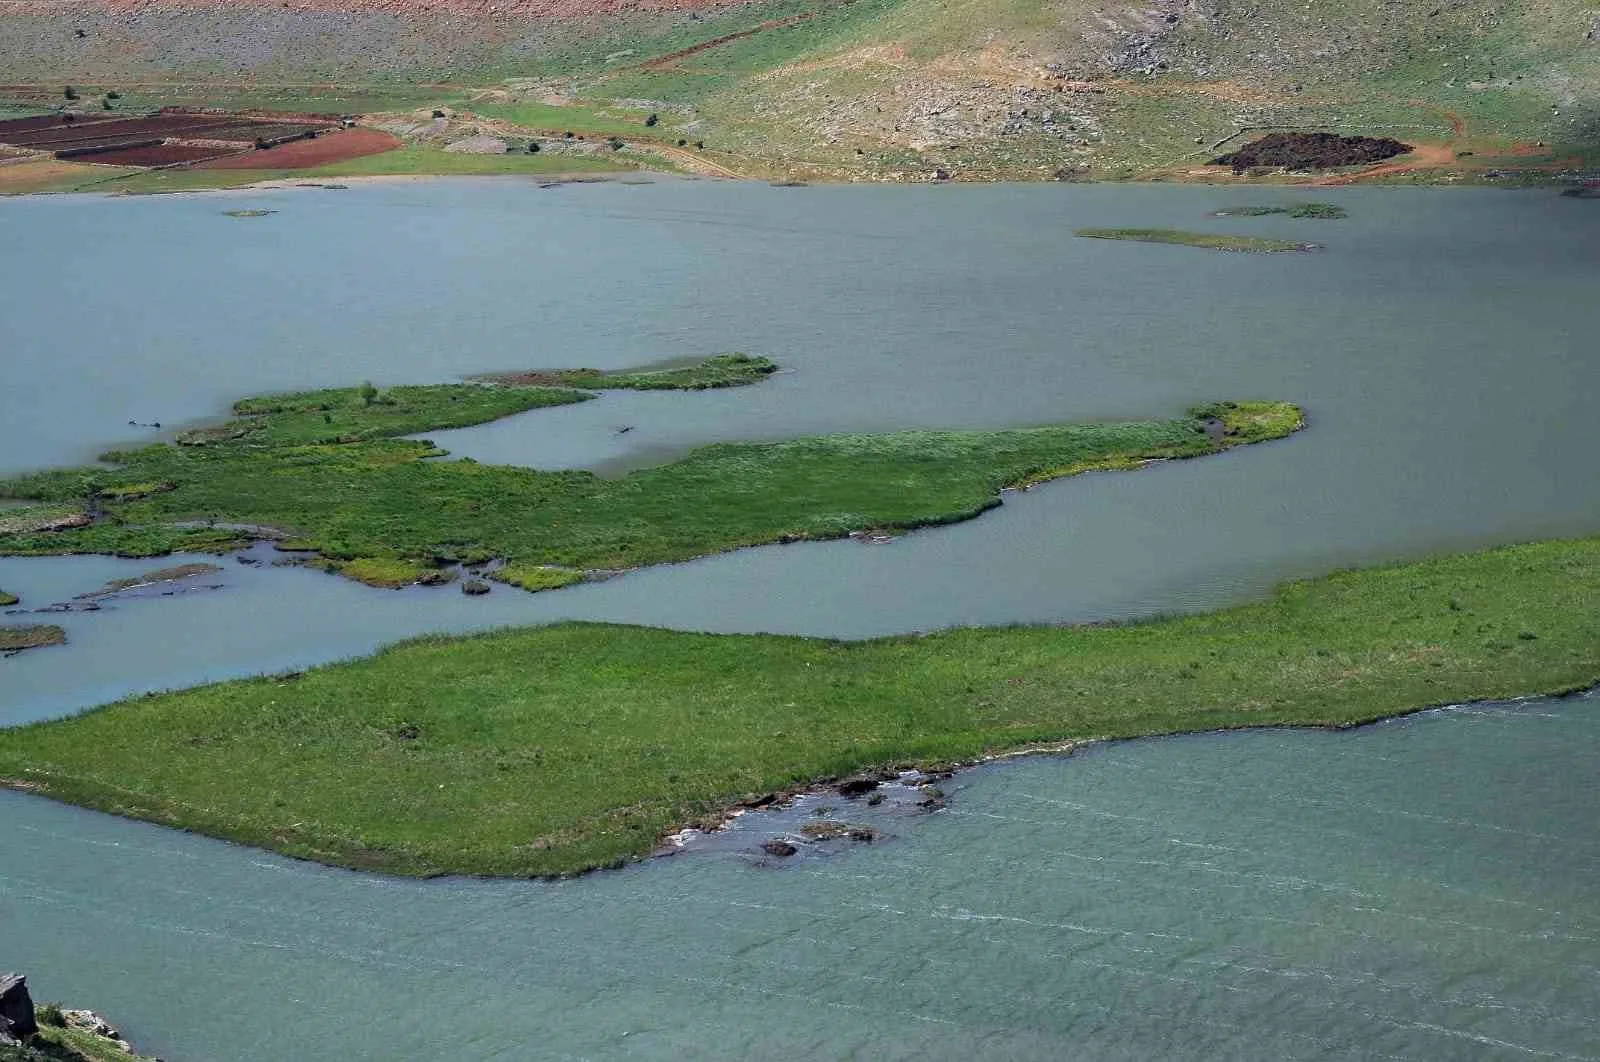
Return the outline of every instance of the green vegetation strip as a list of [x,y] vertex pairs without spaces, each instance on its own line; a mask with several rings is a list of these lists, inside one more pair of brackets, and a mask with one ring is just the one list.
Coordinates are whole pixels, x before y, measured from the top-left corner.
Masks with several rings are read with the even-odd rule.
[[795,637],[708,635],[591,623],[409,642],[359,662],[124,701],[77,718],[0,732],[0,777],[61,800],[337,864],[408,874],[536,875],[572,872],[645,855],[665,831],[713,815],[741,798],[882,765],[960,761],[1039,743],[1257,725],[1357,723],[1440,703],[1576,689],[1600,679],[1600,538],[1531,545],[1335,575],[1282,587],[1270,600],[1203,615],[1108,627],[963,630],[850,644]]
[[0,589],[0,607],[9,607],[19,604],[20,598],[15,595]]
[[1313,202],[1291,205],[1255,206],[1246,206],[1227,208],[1215,212],[1213,216],[1217,217],[1286,215],[1292,218],[1303,219],[1341,219],[1349,216],[1344,207],[1327,203]]
[[737,353],[715,356],[692,364],[618,372],[587,369],[486,374],[478,378],[488,382],[511,386],[545,386],[595,390],[618,389],[649,390],[694,390],[715,389],[753,384],[776,371],[778,367],[768,359]]
[[1299,242],[1258,237],[1190,232],[1168,229],[1122,228],[1088,228],[1075,231],[1077,236],[1090,238],[1180,245],[1232,252],[1261,253],[1302,252],[1314,249],[1315,245]]
[[[90,527],[29,531],[38,521],[21,520],[18,531],[0,535],[0,554],[114,553],[139,557],[177,550],[225,549],[269,528],[294,534],[293,547],[317,553],[330,569],[378,586],[404,585],[455,562],[507,561],[502,579],[528,589],[551,588],[573,580],[540,569],[614,570],[680,560],[753,544],[840,537],[862,529],[906,529],[967,519],[999,504],[1001,489],[1091,470],[1135,467],[1145,460],[1198,456],[1292,433],[1303,421],[1293,405],[1265,402],[1215,404],[1171,420],[983,431],[837,435],[766,444],[722,444],[696,450],[677,462],[607,481],[585,471],[551,471],[429,460],[443,453],[429,443],[392,436],[483,422],[517,412],[592,398],[582,389],[461,384],[426,387],[355,388],[246,399],[235,405],[240,420],[180,436],[178,443],[104,455],[111,465],[46,472],[0,483],[0,495],[57,504],[74,499],[101,516]],[[723,357],[694,366],[652,373],[584,377],[585,386],[667,386],[683,389],[754,382],[772,370],[766,359]]]

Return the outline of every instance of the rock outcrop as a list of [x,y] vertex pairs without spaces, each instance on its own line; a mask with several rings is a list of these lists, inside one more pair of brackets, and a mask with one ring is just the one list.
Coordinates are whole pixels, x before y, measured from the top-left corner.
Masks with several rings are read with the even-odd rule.
[[38,1031],[33,1002],[26,985],[26,976],[19,974],[0,974],[0,1044],[9,1039],[15,1041],[34,1035]]

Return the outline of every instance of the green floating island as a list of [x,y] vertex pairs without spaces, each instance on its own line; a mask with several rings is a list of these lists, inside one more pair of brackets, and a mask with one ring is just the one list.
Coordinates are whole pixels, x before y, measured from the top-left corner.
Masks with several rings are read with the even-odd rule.
[[[1290,434],[1304,423],[1297,406],[1270,402],[1218,403],[1176,419],[983,431],[830,435],[780,443],[708,445],[672,463],[607,480],[590,473],[431,460],[445,454],[431,443],[396,436],[481,423],[539,408],[592,400],[594,391],[570,387],[473,383],[391,388],[358,387],[244,399],[235,405],[236,420],[181,435],[176,442],[103,455],[101,466],[54,470],[0,482],[0,497],[31,499],[38,505],[8,511],[13,529],[0,534],[0,554],[108,553],[129,556],[230,549],[264,537],[310,562],[378,587],[445,582],[440,572],[458,564],[502,563],[492,577],[527,590],[552,589],[596,575],[766,543],[835,538],[866,530],[895,531],[968,519],[1000,503],[1000,490],[1095,469],[1130,469],[1150,460],[1199,456]],[[729,373],[750,384],[771,374],[770,361],[721,359],[660,373],[601,376],[651,388],[664,376],[676,390],[724,385]]]
[[8,607],[18,605],[21,599],[15,595],[0,589],[0,607]]
[[514,372],[482,375],[474,379],[507,386],[536,386],[598,390],[699,390],[724,388],[752,384],[777,371],[778,366],[769,359],[740,353],[732,353],[708,358],[692,364],[616,372],[588,369]]
[[577,624],[410,641],[359,661],[124,701],[71,719],[0,731],[0,782],[65,801],[329,863],[402,874],[549,875],[581,871],[647,855],[667,831],[719,818],[739,803],[864,771],[971,761],[986,755],[1075,741],[1247,726],[1354,724],[1433,705],[1580,688],[1600,679],[1600,539],[1531,545],[1354,572],[1283,586],[1268,600],[1207,614],[1111,626],[956,630],[859,642],[758,635],[712,635],[603,624]]
[[1226,208],[1213,212],[1212,217],[1247,217],[1281,215],[1302,219],[1342,219],[1348,216],[1347,209],[1334,204],[1314,202],[1289,205],[1253,206],[1245,206]]
[[274,209],[237,209],[223,212],[225,216],[236,218],[251,218],[269,216],[279,212]]
[[32,648],[64,644],[67,638],[63,628],[53,625],[0,625],[0,653],[10,653]]
[[1181,230],[1136,228],[1088,228],[1075,231],[1077,236],[1089,238],[1180,245],[1232,252],[1255,253],[1307,252],[1319,249],[1317,244],[1259,237],[1189,232]]

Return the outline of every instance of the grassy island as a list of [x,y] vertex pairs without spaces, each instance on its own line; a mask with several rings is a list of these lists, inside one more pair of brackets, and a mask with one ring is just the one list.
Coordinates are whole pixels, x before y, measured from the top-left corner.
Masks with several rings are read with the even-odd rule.
[[66,640],[65,630],[55,625],[32,624],[30,625],[0,625],[0,653],[10,653],[32,648],[64,644]]
[[833,435],[778,443],[709,445],[671,463],[609,481],[584,471],[549,471],[430,459],[444,454],[430,443],[396,436],[484,422],[518,412],[592,399],[591,387],[704,388],[757,382],[773,371],[771,361],[739,355],[657,372],[608,375],[591,371],[538,374],[539,382],[335,389],[241,400],[233,422],[181,434],[176,442],[103,455],[106,465],[44,472],[0,482],[0,497],[30,499],[37,505],[8,511],[0,532],[0,554],[108,553],[146,557],[181,550],[226,550],[254,537],[273,537],[311,562],[378,587],[449,581],[439,574],[453,565],[504,561],[502,581],[531,590],[557,588],[596,573],[676,561],[749,545],[839,537],[863,529],[900,530],[967,519],[999,504],[1001,489],[1097,469],[1123,469],[1156,459],[1192,457],[1290,434],[1303,423],[1296,406],[1269,402],[1217,403],[1176,419],[984,431]]
[[541,875],[574,872],[644,855],[671,828],[702,819],[748,796],[880,766],[957,761],[1041,743],[1259,725],[1346,725],[1442,703],[1576,689],[1600,680],[1600,539],[1537,544],[1353,572],[1283,586],[1268,600],[1207,614],[1113,626],[963,630],[851,643],[794,637],[709,635],[583,623],[407,642],[360,661],[124,701],[76,718],[0,732],[0,780],[57,799],[331,863],[403,874]]
[[639,390],[696,390],[715,389],[752,384],[777,371],[777,365],[768,359],[736,353],[716,356],[690,364],[651,369],[613,372],[591,369],[513,372],[481,375],[478,379],[491,383],[510,386],[536,386],[598,390],[628,389]]
[[1246,206],[1227,208],[1214,212],[1214,217],[1246,217],[1282,215],[1298,219],[1342,219],[1348,216],[1346,209],[1338,205],[1318,202],[1308,202],[1294,205]]
[[1088,228],[1075,231],[1077,236],[1089,238],[1179,245],[1231,252],[1260,253],[1303,252],[1315,249],[1315,245],[1300,242],[1258,237],[1191,232],[1169,229],[1125,228]]
[[15,595],[0,589],[0,607],[9,607],[19,604],[20,599]]

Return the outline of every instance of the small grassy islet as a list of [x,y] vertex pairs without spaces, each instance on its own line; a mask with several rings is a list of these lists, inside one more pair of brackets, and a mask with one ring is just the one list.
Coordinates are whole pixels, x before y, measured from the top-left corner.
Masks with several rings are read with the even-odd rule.
[[65,631],[58,625],[0,625],[0,653],[6,653],[41,647],[64,644],[66,640]]
[[145,572],[137,576],[113,580],[107,583],[104,588],[90,596],[108,595],[131,589],[185,580],[204,575],[216,574],[222,570],[217,565],[203,562],[193,562]]
[[688,364],[614,372],[589,368],[551,371],[535,371],[485,374],[476,378],[487,382],[509,386],[536,386],[604,390],[622,389],[643,390],[694,390],[717,389],[752,384],[777,371],[778,366],[769,359],[740,353],[732,353],[712,357]]
[[486,573],[491,579],[532,592],[551,589],[558,589],[584,580],[586,573],[571,569],[547,566],[513,563]]
[[1310,202],[1292,205],[1246,206],[1226,208],[1213,212],[1213,217],[1248,217],[1282,215],[1298,219],[1342,219],[1348,217],[1348,211],[1339,205],[1317,202]]
[[[377,390],[372,385],[241,400],[233,422],[180,435],[177,442],[103,456],[110,466],[49,471],[0,482],[0,497],[21,497],[56,506],[72,501],[100,516],[87,527],[0,533],[0,554],[113,553],[140,557],[173,550],[225,549],[274,531],[330,569],[378,586],[402,586],[451,563],[507,562],[503,580],[532,589],[572,580],[548,571],[615,570],[681,560],[748,545],[838,537],[863,529],[906,529],[970,518],[1000,503],[1000,489],[1101,468],[1126,468],[1148,460],[1198,456],[1291,433],[1303,423],[1298,407],[1272,402],[1218,403],[1169,420],[986,431],[836,435],[765,444],[720,444],[696,450],[675,462],[608,480],[583,471],[557,471],[427,460],[444,453],[429,443],[393,436],[486,422],[516,412],[591,399],[587,389],[472,383]],[[756,382],[773,371],[767,359],[728,355],[698,365],[638,374],[554,373],[593,386],[693,389]]]
[[1178,245],[1230,252],[1259,253],[1305,252],[1315,249],[1315,245],[1301,242],[1261,237],[1189,232],[1181,230],[1154,228],[1086,228],[1075,231],[1078,237]]
[[741,799],[877,767],[956,762],[1051,742],[1263,725],[1348,725],[1438,704],[1576,689],[1600,680],[1600,538],[1535,544],[1339,574],[1283,586],[1269,600],[1196,616],[1081,628],[970,629],[852,643],[766,635],[714,635],[588,623],[411,641],[359,661],[123,701],[75,718],[0,731],[0,778],[60,800],[332,863],[402,874],[542,875],[575,872],[642,856],[669,830],[715,816]]

